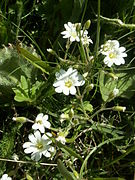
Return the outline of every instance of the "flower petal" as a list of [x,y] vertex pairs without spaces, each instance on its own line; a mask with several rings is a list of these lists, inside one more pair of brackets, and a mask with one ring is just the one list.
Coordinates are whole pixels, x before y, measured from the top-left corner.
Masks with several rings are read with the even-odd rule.
[[71,86],[70,89],[70,94],[75,95],[76,93],[76,88],[73,86]]
[[65,87],[63,87],[63,92],[65,95],[69,95],[69,88]]

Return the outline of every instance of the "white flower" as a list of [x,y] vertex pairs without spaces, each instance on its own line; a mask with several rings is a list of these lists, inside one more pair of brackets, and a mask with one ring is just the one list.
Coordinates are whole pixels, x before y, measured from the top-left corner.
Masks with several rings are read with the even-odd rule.
[[55,91],[58,93],[62,93],[62,92],[66,95],[73,94],[71,95],[75,95],[76,94],[76,90],[75,86],[81,86],[86,82],[83,80],[83,76],[80,75],[76,69],[69,68],[67,71],[66,73],[66,71],[62,69],[58,72],[56,74],[56,80],[53,85],[55,87]]
[[7,175],[9,174],[3,174],[3,175],[0,179],[1,180],[12,180],[12,178]]
[[81,30],[81,40],[83,45],[89,45],[89,43],[93,43],[93,42],[88,35],[88,31],[86,29],[85,31]]
[[30,134],[28,137],[30,141],[31,142],[26,142],[23,144],[23,148],[25,148],[24,152],[27,154],[32,153],[31,155],[31,159],[37,161],[41,160],[42,154],[46,157],[51,157],[51,152],[54,152],[54,146],[53,148],[50,144],[53,142],[48,138],[48,136],[50,137],[52,136],[51,133],[47,133],[42,136],[41,137],[41,133],[39,131],[35,131],[37,132],[34,132],[34,136],[33,134]]
[[114,49],[118,49],[119,47],[119,42],[116,40],[108,40],[105,44],[101,45],[101,49],[100,52],[104,55],[108,55],[108,52],[114,50]]
[[62,143],[63,144],[67,143],[66,142],[66,140],[64,136],[60,136],[60,135],[55,139],[58,141]]
[[127,57],[127,54],[123,51],[125,51],[125,48],[124,47],[120,47],[116,49],[114,49],[112,50],[108,52],[108,53],[104,59],[104,63],[109,67],[111,67],[113,64],[118,65],[125,64],[124,56],[125,57]]
[[45,128],[48,128],[49,129],[51,125],[49,121],[48,120],[48,115],[43,115],[45,114],[41,113],[37,115],[35,122],[32,126],[32,129],[37,130],[38,129],[42,132],[40,133],[44,133],[45,132]]
[[72,24],[71,22],[66,23],[68,24],[64,24],[64,26],[66,30],[60,33],[65,36],[62,37],[65,38],[69,38],[71,42],[75,41],[79,42],[80,40],[78,34],[76,30],[76,24]]
[[125,64],[124,56],[125,57],[127,57],[127,54],[125,52],[126,49],[124,47],[120,47],[120,45],[118,41],[116,40],[109,40],[103,45],[101,45],[101,49],[100,52],[107,57],[104,58],[104,63],[109,67],[111,67],[113,64],[118,65]]

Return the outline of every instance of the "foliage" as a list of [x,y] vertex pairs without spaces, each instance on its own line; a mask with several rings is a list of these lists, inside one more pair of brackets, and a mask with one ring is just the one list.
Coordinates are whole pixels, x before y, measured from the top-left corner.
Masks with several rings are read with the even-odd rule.
[[[126,0],[122,1],[110,0],[97,1],[93,0],[36,0],[32,1],[28,0],[10,0],[6,1],[2,0],[0,3],[1,10],[0,15],[0,105],[1,112],[0,127],[0,176],[6,173],[14,179],[69,179],[116,180],[133,179],[134,175],[135,161],[135,104],[133,100],[135,96],[134,52],[135,46],[135,4],[134,0]],[[53,137],[48,137],[55,150],[50,159],[43,155],[38,163],[31,160],[29,154],[25,154],[23,148],[23,144],[28,141],[28,135],[33,132],[32,124],[39,113],[43,113],[49,116],[48,120],[51,124],[51,128],[46,129],[45,133],[50,132]],[[125,59],[126,63],[122,65],[118,66],[107,67],[103,62],[104,57],[101,53],[100,46],[109,39],[114,40],[118,40],[121,46],[126,48],[127,57]],[[59,84],[64,82],[69,88],[72,83],[71,75],[65,77],[62,73],[62,68],[65,71],[71,67],[75,70],[75,78],[77,83],[82,74],[85,84],[73,86],[76,91],[75,95],[66,95],[62,93],[57,93],[53,86],[54,82]],[[64,25],[68,22],[73,22],[73,32],[77,31],[80,42],[72,42],[68,39],[63,39],[61,33],[64,29]],[[90,34],[93,44],[83,44],[84,37],[87,38],[86,31]],[[113,93],[115,89],[119,90],[117,94]],[[14,152],[19,159],[13,157]],[[38,144],[41,149],[43,144]]]

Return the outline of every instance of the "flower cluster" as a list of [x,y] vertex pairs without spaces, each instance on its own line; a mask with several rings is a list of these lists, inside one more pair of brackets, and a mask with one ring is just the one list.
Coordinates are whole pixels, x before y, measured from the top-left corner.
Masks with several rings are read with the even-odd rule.
[[55,91],[58,93],[62,93],[62,92],[66,95],[72,94],[73,95],[77,94],[76,93],[76,89],[75,86],[81,86],[86,82],[82,79],[84,78],[79,74],[78,75],[78,71],[76,69],[72,69],[72,67],[70,68],[66,71],[62,69],[60,69],[60,71],[56,73],[56,80],[53,85],[55,87]]
[[80,23],[72,24],[74,23],[69,22],[66,24],[64,24],[65,29],[66,30],[60,33],[63,35],[63,38],[69,38],[70,42],[74,42],[75,41],[79,42],[81,40],[83,45],[89,45],[89,43],[93,43],[89,36],[88,35],[88,31],[86,30],[80,29],[81,25]]
[[[34,129],[34,133],[29,134],[28,137],[29,141],[24,143],[23,145],[24,151],[27,154],[31,154],[31,159],[37,161],[38,161],[41,159],[42,155],[48,158],[51,157],[52,153],[56,152],[55,151],[54,147],[50,144],[52,144],[52,139],[51,141],[52,135],[52,134],[48,132],[46,132],[46,129],[50,129],[51,125],[49,121],[48,120],[48,115],[43,115],[45,114],[42,113],[38,114],[33,125],[32,126],[33,131]],[[61,132],[57,134],[56,141],[60,141],[63,144],[67,143],[65,138],[66,134]],[[34,122],[24,117],[13,117],[13,120],[18,121],[24,123],[24,121],[20,121],[20,119],[25,119],[25,122]],[[18,157],[14,156],[15,161],[18,160]],[[6,177],[6,176],[7,175],[3,176]]]
[[124,57],[127,57],[127,53],[126,55],[125,50],[126,50],[125,47],[120,47],[120,45],[118,41],[116,40],[108,40],[105,44],[101,45],[101,49],[100,52],[107,57],[104,58],[104,63],[109,67],[111,67],[113,64],[118,65],[125,64],[125,63]]
[[[46,133],[45,132],[45,128],[49,129],[51,125],[49,121],[48,120],[48,115],[43,115],[45,114],[42,113],[38,114],[34,123],[31,128],[35,130],[34,134],[31,134],[27,137],[29,138],[29,142],[25,142],[23,145],[24,151],[26,154],[31,154],[31,159],[37,161],[39,161],[43,154],[46,157],[51,157],[51,153],[54,152],[54,147],[50,145],[52,142],[52,140],[50,139],[52,136],[52,134],[48,132]],[[41,133],[45,133],[45,134],[42,135]]]

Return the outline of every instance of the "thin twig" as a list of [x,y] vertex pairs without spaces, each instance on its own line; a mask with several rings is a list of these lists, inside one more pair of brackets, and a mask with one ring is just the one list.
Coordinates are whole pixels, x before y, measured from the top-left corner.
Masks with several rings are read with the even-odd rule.
[[127,28],[131,29],[129,28],[135,29],[135,24],[127,24],[123,23],[120,19],[115,19],[117,18],[113,19],[105,17],[104,17],[100,15],[100,20],[104,22],[104,23],[108,23],[121,27]]

